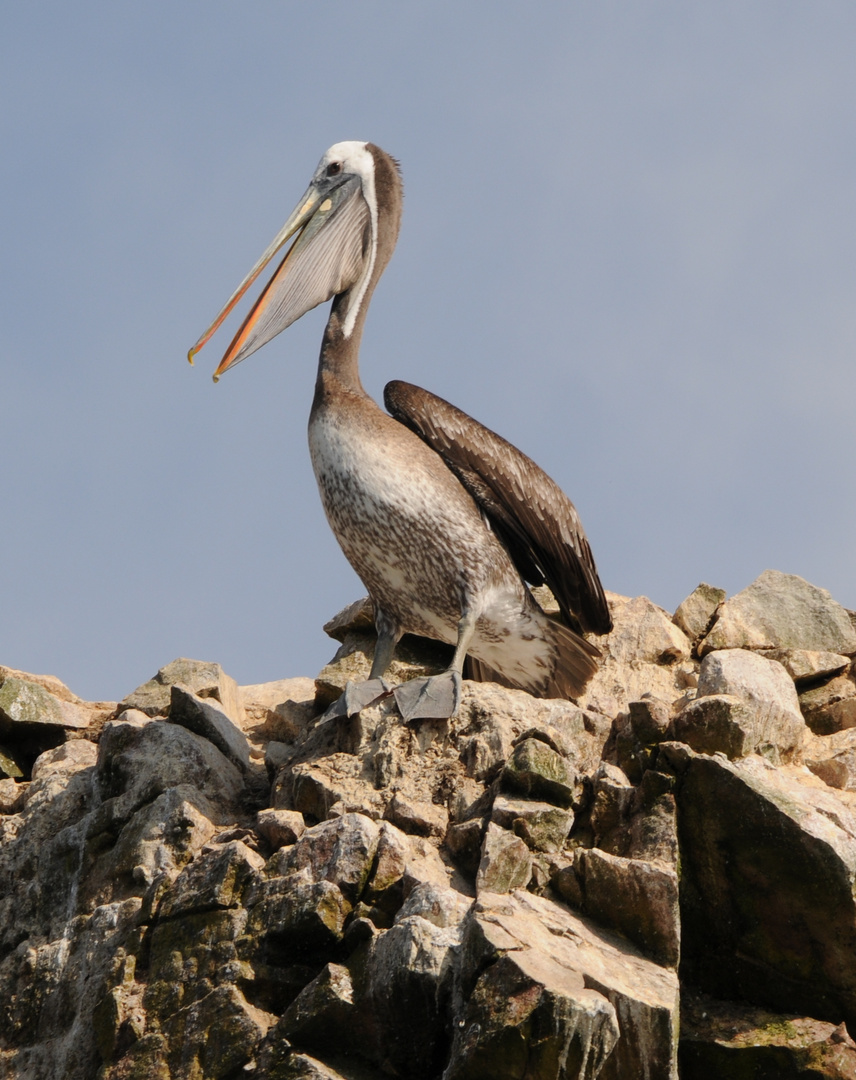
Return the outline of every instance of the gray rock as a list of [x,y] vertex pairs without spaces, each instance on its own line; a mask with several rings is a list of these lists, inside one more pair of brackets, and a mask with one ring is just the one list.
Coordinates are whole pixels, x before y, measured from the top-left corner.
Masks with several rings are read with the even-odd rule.
[[807,724],[815,735],[827,735],[856,726],[856,683],[853,671],[847,675],[837,676],[824,684],[805,691],[799,695],[799,702]]
[[543,852],[556,852],[561,849],[573,825],[574,817],[573,812],[546,803],[533,800],[510,798],[499,794],[494,801],[490,819],[504,829],[512,831],[522,839],[531,850]]
[[225,757],[240,769],[246,772],[250,763],[250,748],[246,737],[214,699],[200,697],[181,684],[175,683],[170,686],[170,699],[169,722],[182,726],[202,737],[207,739],[223,753]]
[[327,821],[308,829],[295,844],[279,850],[269,861],[269,874],[284,875],[306,869],[314,881],[326,880],[335,884],[352,905],[362,893],[370,874],[378,847],[380,831],[376,823],[363,815],[347,814],[339,818]]
[[680,927],[677,868],[658,862],[625,858],[595,849],[582,849],[577,854],[573,867],[581,885],[584,912],[606,927],[618,931],[639,947],[642,952],[656,963],[677,968],[680,954]]
[[856,1075],[856,1045],[844,1027],[792,1014],[781,1015],[736,1002],[723,1002],[701,995],[685,995],[682,1001],[681,1040],[679,1051],[680,1073],[682,1080],[709,1080],[713,1077],[769,1077],[778,1080],[798,1080],[809,1077],[819,1080],[843,1080]]
[[243,709],[237,684],[217,663],[178,658],[160,669],[154,677],[140,686],[123,700],[120,708],[137,709],[150,716],[168,715],[171,702],[171,686],[179,683],[198,696],[216,699],[232,721],[240,727],[244,720]]
[[787,648],[848,654],[856,652],[856,632],[844,608],[833,599],[827,591],[812,585],[800,577],[768,569],[745,589],[723,603],[713,626],[700,645],[703,654],[716,649],[744,648],[751,649]]
[[517,745],[507,763],[502,775],[502,784],[505,789],[561,806],[568,807],[572,805],[579,791],[577,775],[566,759],[557,753],[541,740],[529,738]]
[[505,896],[482,894],[465,921],[461,966],[461,992],[467,1004],[455,1037],[446,1077],[524,1075],[524,1062],[533,1069],[532,1075],[550,1077],[573,1076],[619,1080],[644,1076],[656,1080],[673,1080],[677,1077],[678,985],[676,973],[647,961],[630,945],[595,928],[590,922],[547,900],[521,891]]
[[275,1038],[289,1039],[306,1049],[317,1049],[323,1053],[333,1048],[340,1054],[352,1053],[363,1040],[355,1025],[354,993],[350,973],[346,967],[335,963],[328,963],[314,980],[310,982],[284,1012],[273,1033]]
[[507,893],[517,888],[525,887],[529,882],[532,871],[532,857],[526,845],[520,838],[492,823],[489,823],[483,839],[481,858],[476,878],[476,893]]
[[306,828],[303,816],[297,811],[270,809],[258,811],[257,818],[257,830],[274,850],[293,844],[304,834]]
[[686,743],[698,752],[710,754],[722,753],[732,760],[758,753],[776,763],[791,761],[802,746],[805,730],[805,722],[781,711],[773,709],[764,710],[735,695],[725,694],[712,694],[690,702],[675,719],[673,726],[674,738]]
[[805,725],[793,681],[781,664],[746,650],[733,649],[707,653],[701,665],[696,700],[689,703],[674,722],[675,737],[704,752],[711,753],[720,751],[733,758],[759,751],[776,762],[791,760],[801,745],[805,730]]
[[5,678],[0,689],[0,729],[8,732],[13,725],[46,725],[71,729],[82,729],[89,726],[90,716],[76,704],[56,698],[38,683],[10,676]]
[[799,688],[805,689],[805,685],[843,673],[850,667],[850,661],[848,657],[840,654],[826,651],[813,651],[798,649],[771,649],[759,651],[767,658],[781,663]]
[[739,998],[768,1008],[808,1014],[837,1023],[843,1016],[850,1024],[856,1020],[856,970],[852,958],[856,950],[856,815],[830,789],[806,784],[801,770],[776,769],[755,756],[733,763],[721,757],[698,756],[684,746],[681,757],[672,759],[680,774],[677,789],[681,853],[682,970],[697,988],[722,999]]
[[264,868],[264,860],[240,841],[233,841],[219,846],[219,850],[204,854],[184,869],[163,897],[159,911],[160,918],[170,918],[194,912],[204,912],[224,908],[236,907],[240,901],[243,888],[252,874]]
[[718,607],[726,598],[725,590],[701,582],[693,591],[677,608],[673,617],[675,624],[692,640],[699,639],[707,629]]

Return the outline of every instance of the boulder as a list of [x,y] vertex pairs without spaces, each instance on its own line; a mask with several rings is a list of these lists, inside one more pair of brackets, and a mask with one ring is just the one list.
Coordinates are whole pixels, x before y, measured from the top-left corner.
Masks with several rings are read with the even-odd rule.
[[718,607],[726,598],[726,591],[702,582],[677,608],[673,617],[675,624],[693,641],[702,637],[709,627]]
[[229,761],[245,772],[250,766],[250,746],[243,733],[214,699],[200,697],[177,682],[170,687],[170,699],[169,722],[182,726],[209,740]]
[[789,648],[813,651],[827,651],[848,655],[856,652],[856,631],[845,609],[833,599],[827,591],[810,584],[801,577],[767,569],[746,589],[727,600],[720,606],[716,620],[699,647],[702,655],[716,649],[752,649]]
[[482,845],[481,857],[476,877],[476,893],[507,893],[527,885],[532,874],[532,857],[525,843],[518,837],[490,822],[487,828]]
[[778,1011],[794,1011],[834,1023],[856,1023],[856,968],[852,961],[856,943],[856,814],[828,788],[806,782],[800,770],[776,769],[758,756],[735,762],[699,754],[677,744],[664,744],[665,754],[679,774],[676,790],[681,861],[682,970],[690,985],[721,999],[737,998]]
[[856,727],[856,675],[852,671],[845,675],[837,676],[822,684],[803,691],[800,695],[799,702],[807,724],[815,735],[827,735],[850,728]]
[[570,1076],[619,1080],[641,1075],[656,1080],[677,1080],[678,984],[676,973],[647,961],[630,945],[597,929],[593,924],[545,898],[518,891],[506,896],[482,894],[464,921],[459,991],[465,1004],[454,1038],[446,1078],[527,1074],[555,1078]]
[[218,663],[179,658],[159,669],[154,677],[141,685],[120,703],[120,709],[136,709],[149,716],[168,715],[171,703],[171,687],[178,683],[197,696],[216,699],[233,723],[241,727],[244,721],[242,702],[237,685],[233,679],[225,673]]

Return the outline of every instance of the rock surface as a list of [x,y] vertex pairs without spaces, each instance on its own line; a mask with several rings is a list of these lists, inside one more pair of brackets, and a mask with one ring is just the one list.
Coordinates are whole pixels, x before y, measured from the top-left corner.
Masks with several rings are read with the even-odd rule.
[[[217,664],[182,659],[167,665],[119,704],[83,702],[58,680],[0,667],[0,1078],[85,1080],[382,1080],[558,1080],[856,1076],[856,790],[856,635],[848,615],[823,589],[770,570],[734,598],[700,585],[672,617],[646,598],[609,597],[616,629],[598,641],[604,662],[579,701],[537,700],[518,690],[464,680],[461,706],[452,720],[403,722],[390,696],[349,719],[324,720],[321,713],[348,679],[366,675],[374,646],[371,605],[358,601],[327,625],[342,647],[317,679],[297,678],[240,688]],[[444,648],[411,637],[402,646],[393,679],[439,670],[449,659]]]

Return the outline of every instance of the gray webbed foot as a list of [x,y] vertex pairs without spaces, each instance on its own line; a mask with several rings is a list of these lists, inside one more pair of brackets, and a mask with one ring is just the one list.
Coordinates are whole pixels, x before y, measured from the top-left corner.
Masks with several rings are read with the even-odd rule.
[[358,683],[348,680],[341,696],[329,706],[319,720],[319,724],[346,717],[350,718],[391,692],[392,688],[383,678],[375,678]]
[[404,721],[409,721],[413,719],[447,719],[454,715],[460,705],[462,687],[460,674],[456,671],[450,670],[440,674],[428,677],[415,678],[397,686],[392,691]]

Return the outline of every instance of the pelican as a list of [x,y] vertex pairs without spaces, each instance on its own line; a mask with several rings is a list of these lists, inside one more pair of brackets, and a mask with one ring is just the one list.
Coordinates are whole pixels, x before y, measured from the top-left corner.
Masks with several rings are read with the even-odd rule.
[[[315,306],[333,299],[322,342],[309,425],[310,456],[326,515],[341,548],[370,594],[378,637],[368,682],[347,688],[343,716],[392,691],[404,719],[453,716],[459,705],[464,660],[470,656],[470,673],[543,697],[577,698],[595,671],[600,652],[581,633],[605,634],[613,625],[585,533],[573,504],[535,463],[498,435],[442,399],[414,385],[395,380],[384,388],[385,413],[363,388],[358,367],[359,348],[370,299],[394,249],[399,232],[403,192],[397,161],[371,142],[344,141],[325,152],[302,199],[264,253],[187,356],[191,361],[290,237],[297,236],[234,337],[214,374],[215,381]],[[382,679],[405,632],[438,639],[455,647],[447,672],[392,687]],[[565,624],[547,616],[525,583],[535,586],[547,582],[557,600]]]

